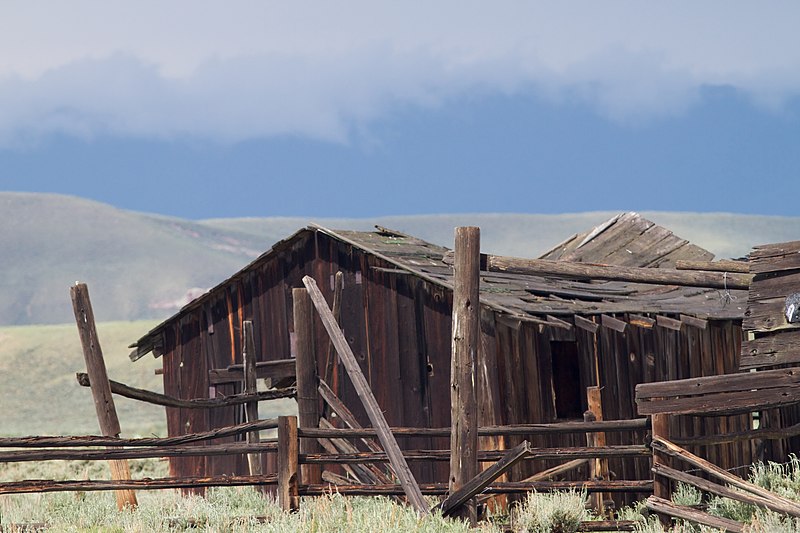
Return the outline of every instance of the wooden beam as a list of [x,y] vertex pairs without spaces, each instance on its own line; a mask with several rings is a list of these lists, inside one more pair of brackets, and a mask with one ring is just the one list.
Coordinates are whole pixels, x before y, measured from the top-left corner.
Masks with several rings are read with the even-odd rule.
[[535,259],[528,259],[490,255],[486,255],[486,263],[489,271],[515,273],[520,274],[553,276],[583,280],[605,280],[655,284],[727,289],[748,289],[752,278],[751,274],[719,272],[694,271],[660,268],[628,267]]
[[600,325],[593,321],[578,315],[573,316],[575,326],[579,328],[589,332],[589,333],[596,334],[599,329]]
[[747,492],[785,506],[791,509],[796,513],[800,513],[800,503],[796,502],[742,479],[707,461],[683,449],[666,439],[658,437],[654,434],[652,445],[655,450],[686,462],[713,477],[718,479],[727,484]]
[[[587,402],[588,410],[584,415],[584,420],[594,422],[603,420],[603,415],[601,391],[601,387],[598,386],[586,387]],[[608,478],[608,459],[596,458],[590,461],[590,478],[595,480]],[[607,444],[606,434],[602,432],[586,433],[587,446],[592,447],[605,447]],[[592,499],[593,504],[597,513],[601,516],[605,513],[604,503],[606,495],[602,493],[594,493]]]
[[281,509],[286,512],[290,512],[299,510],[298,457],[297,417],[291,416],[281,416],[278,420],[278,499]]
[[750,273],[749,263],[745,261],[726,260],[710,261],[676,260],[675,267],[678,270],[694,270],[720,272],[743,273]]
[[[458,494],[467,483],[474,479],[478,471],[477,452],[478,448],[477,421],[476,365],[479,346],[480,322],[479,288],[480,282],[480,229],[476,227],[457,227],[455,233],[454,290],[453,294],[451,368],[450,376],[451,428],[450,447],[451,451],[449,485],[451,495]],[[475,501],[462,507],[461,502],[453,508],[457,516],[468,520],[474,526],[477,520]]]
[[[112,393],[117,395],[155,405],[187,409],[207,409],[240,405],[255,401],[264,401],[285,398],[291,398],[296,396],[296,388],[292,387],[286,389],[240,394],[235,394],[221,398],[208,398],[186,399],[177,398],[150,391],[129,386],[113,380],[109,380]],[[84,387],[90,387],[91,381],[88,374],[78,372],[76,376],[78,384]]]
[[443,516],[454,516],[458,515],[459,508],[463,507],[477,494],[524,458],[529,453],[530,449],[528,441],[524,441],[517,446],[507,452],[503,458],[454,491],[451,489],[447,498],[434,508],[441,510]]
[[187,477],[181,478],[174,478],[123,480],[32,480],[12,482],[0,482],[0,494],[12,494],[58,492],[121,490],[147,490],[177,488],[190,488],[220,486],[271,485],[276,485],[276,476],[272,474],[258,477],[248,476]]
[[[334,277],[333,302],[332,307],[332,312],[338,324],[341,320],[341,309],[344,286],[344,275],[342,271],[337,271]],[[335,388],[338,375],[333,372],[336,364],[336,351],[331,341],[327,350],[325,366],[321,379],[333,383]],[[325,411],[324,415],[328,415]]]
[[[318,385],[317,361],[314,343],[314,320],[312,303],[305,288],[294,288],[292,292],[293,304],[293,314],[296,348],[296,371],[298,392],[297,396],[298,410],[298,420],[300,428],[317,428],[320,423],[319,397],[317,391]],[[321,483],[321,467],[314,465],[304,465],[301,469],[301,483]],[[300,453],[314,453],[320,450],[319,444],[313,439],[303,439],[300,443]]]
[[689,507],[681,506],[674,504],[668,500],[655,496],[651,496],[646,501],[646,508],[662,515],[674,517],[719,529],[727,532],[738,533],[744,532],[744,525],[738,522],[728,519],[714,516],[699,510]]
[[680,331],[682,326],[682,321],[678,320],[668,317],[658,314],[660,315],[656,315],[656,325],[660,327],[676,331]]
[[582,466],[590,461],[590,459],[575,459],[536,473],[521,481],[526,482],[546,481],[551,479],[556,476],[566,473]]
[[[253,326],[253,322],[249,320],[243,321],[242,336],[242,353],[244,368],[244,390],[245,394],[252,394],[257,392],[256,362],[256,353]],[[262,457],[258,454],[250,453],[247,457],[248,461],[249,473],[254,476],[263,474]],[[245,404],[245,413],[247,422],[253,422],[259,419],[258,412],[258,401],[252,401]],[[257,430],[246,434],[246,439],[248,444],[254,444],[260,442],[260,434]]]
[[[318,392],[322,398],[335,414],[349,427],[353,429],[363,429],[352,413],[346,406],[330,388],[324,380],[320,380],[319,385]],[[372,439],[361,437],[362,442],[373,452],[381,451],[380,446]]]
[[623,321],[609,315],[601,315],[601,326],[605,327],[621,333],[624,332],[627,327],[627,322]]
[[[104,436],[119,437],[121,430],[109,382],[101,346],[97,334],[94,316],[87,285],[79,283],[70,288],[74,314],[82,346],[87,372],[92,381],[91,389],[100,429]],[[126,481],[131,479],[130,469],[127,460],[113,460],[109,462],[113,479],[117,481]],[[115,493],[118,508],[121,510],[127,507],[134,508],[138,505],[135,493],[130,490],[120,490]]]
[[[258,379],[270,379],[274,381],[295,376],[295,368],[296,362],[294,358],[269,361],[258,361],[256,365],[256,374]],[[243,365],[239,364],[234,364],[224,368],[209,370],[209,384],[213,385],[227,383],[240,383],[244,377]]]
[[313,278],[305,275],[303,282],[327,332],[331,338],[342,362],[350,377],[356,391],[363,404],[369,418],[378,433],[378,437],[388,456],[403,489],[407,496],[412,507],[422,514],[428,514],[428,509],[419,487],[411,472],[374,396],[364,375],[341,330],[326,303]]
[[[662,438],[668,439],[670,434],[669,425],[669,415],[665,414],[657,414],[652,416],[652,434],[654,439]],[[669,480],[665,477],[656,475],[654,478],[654,496],[667,500],[671,500],[671,485]],[[654,449],[652,460],[653,469],[658,465],[669,466],[671,462],[668,455],[659,450]]]
[[680,319],[681,323],[693,327],[703,330],[707,328],[708,324],[708,320],[695,317],[688,315],[681,314]]
[[202,445],[155,446],[131,448],[83,449],[47,449],[0,451],[0,463],[32,462],[56,460],[77,460],[86,461],[132,459],[138,459],[164,457],[215,456],[257,452],[273,452],[277,449],[276,442],[263,442],[258,444],[230,443],[226,444]]

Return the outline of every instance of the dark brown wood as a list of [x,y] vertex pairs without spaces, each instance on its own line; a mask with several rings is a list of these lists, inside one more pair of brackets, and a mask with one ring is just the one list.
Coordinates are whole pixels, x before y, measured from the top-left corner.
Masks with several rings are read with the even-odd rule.
[[652,329],[655,325],[656,321],[654,319],[643,315],[635,314],[628,314],[628,322],[632,325],[643,328],[648,329]]
[[800,403],[800,387],[773,388],[741,392],[709,394],[695,397],[669,398],[662,400],[655,400],[645,401],[637,404],[638,414],[645,415],[663,413],[709,415],[738,414]]
[[783,505],[800,513],[800,504],[776,494],[764,488],[748,482],[693,454],[677,446],[668,440],[654,435],[652,445],[654,450],[686,462],[699,469],[705,473],[732,486],[750,493]]
[[[586,387],[587,405],[589,410],[583,415],[586,422],[588,417],[593,421],[603,421],[603,414],[601,388],[598,386]],[[590,479],[608,479],[608,460],[597,458],[589,461]],[[607,444],[606,435],[602,432],[587,433],[586,438],[587,446],[592,447],[605,447]],[[595,493],[592,499],[592,503],[596,512],[601,516],[605,513],[604,504],[607,496],[601,493]]]
[[[636,481],[578,481],[526,482],[495,482],[484,489],[483,494],[523,494],[533,491],[543,492],[571,490],[592,492],[637,493],[651,493],[653,482],[649,480],[638,480]],[[362,495],[366,496],[385,495],[403,495],[404,491],[399,484],[381,485],[366,485],[352,484],[336,486],[336,491],[344,495]],[[331,490],[331,486],[327,484],[319,485],[304,485],[299,487],[301,496],[318,496],[329,494]],[[435,495],[443,495],[448,493],[447,483],[423,483],[418,486],[424,494]]]
[[[477,453],[478,445],[477,422],[476,363],[479,346],[480,320],[479,288],[480,282],[480,229],[476,227],[457,227],[455,231],[454,281],[452,319],[452,337],[450,383],[451,453],[449,482],[451,495],[461,494],[461,489],[474,479],[478,471]],[[468,519],[473,526],[477,521],[475,502],[466,505],[459,501],[452,509],[458,517]]]
[[[295,377],[295,371],[296,363],[294,358],[269,361],[258,361],[256,365],[256,370],[257,378],[270,380],[276,382],[285,378],[291,378]],[[209,384],[214,385],[230,383],[240,383],[244,378],[243,364],[234,364],[227,367],[209,370]]]
[[786,368],[767,371],[708,376],[678,380],[663,381],[652,383],[643,383],[636,386],[636,401],[657,398],[668,398],[678,396],[688,396],[704,394],[731,392],[739,392],[774,388],[779,389],[800,385],[800,368]]
[[[222,398],[211,398],[181,399],[150,391],[129,386],[113,380],[109,380],[112,393],[117,395],[155,405],[185,409],[206,409],[239,405],[255,401],[265,401],[283,398],[291,398],[296,396],[296,388],[292,387],[288,388],[261,392],[230,395]],[[76,373],[77,382],[82,386],[89,388],[91,381],[87,373]]]
[[699,318],[688,315],[680,314],[680,320],[682,324],[693,327],[703,330],[707,329],[708,325],[708,321],[704,319]]
[[651,496],[646,501],[646,508],[659,514],[677,518],[720,529],[727,532],[740,533],[744,532],[744,525],[729,519],[714,516],[699,510],[690,507],[680,506],[674,504],[668,500],[655,496]]
[[589,459],[573,459],[575,460],[568,461],[562,464],[536,473],[521,481],[525,482],[544,481],[552,479],[552,478],[566,473],[582,466],[590,461]]
[[787,506],[782,504],[780,500],[771,499],[741,491],[729,489],[725,486],[717,484],[705,479],[658,464],[653,464],[653,472],[658,475],[666,477],[675,481],[691,485],[701,490],[715,495],[768,509],[780,513],[795,517],[800,517],[800,510],[795,506]]
[[[610,445],[603,447],[538,448],[532,448],[526,458],[531,460],[538,459],[563,459],[607,457],[647,457],[651,456],[651,451],[647,446],[639,445]],[[325,453],[300,455],[300,464],[320,464],[385,462],[390,460],[385,452],[358,452],[356,453],[324,454]],[[449,461],[449,450],[403,450],[403,456],[408,461]],[[480,450],[477,455],[480,462],[498,461],[503,458],[505,452],[501,450]]]
[[0,463],[57,460],[114,460],[162,457],[211,456],[258,452],[274,452],[277,448],[276,442],[264,442],[257,444],[245,444],[237,443],[203,446],[192,445],[174,446],[157,446],[123,449],[125,448],[91,449],[57,449],[35,450],[0,451]]
[[[353,414],[335,394],[324,380],[320,380],[318,390],[318,392],[323,399],[330,407],[335,414],[350,428],[358,430],[363,428],[358,422]],[[371,451],[378,452],[383,451],[380,447],[374,440],[362,437],[361,440]]]
[[443,516],[457,516],[459,508],[465,506],[471,499],[513,466],[524,458],[530,451],[529,441],[524,441],[507,452],[500,460],[454,491],[451,489],[447,498],[433,508],[441,510]]
[[[88,375],[92,381],[91,389],[97,416],[101,432],[104,436],[119,437],[121,430],[112,395],[100,342],[97,334],[92,306],[86,284],[76,283],[70,290],[74,313],[81,342]],[[109,463],[114,480],[123,481],[131,479],[130,469],[126,460],[114,460]],[[121,510],[127,507],[135,508],[138,504],[135,493],[130,490],[121,490],[116,492],[117,507]]]
[[179,436],[163,438],[142,438],[128,439],[100,436],[39,436],[0,438],[0,448],[63,447],[108,446],[165,446],[176,445],[228,437],[245,433],[258,429],[277,429],[277,419],[266,419],[256,423],[222,427],[207,432],[186,434]]
[[762,337],[750,340],[744,340],[742,344],[740,366],[740,370],[749,370],[755,368],[762,368],[771,366],[800,363],[800,330],[788,330],[778,332]]
[[[341,464],[342,469],[352,478],[346,484],[359,483],[366,484],[370,483],[375,484],[377,481],[368,469],[365,469],[363,465],[351,464]],[[337,439],[318,438],[317,440],[325,451],[332,454],[336,454],[340,453],[340,449],[332,442]],[[323,471],[323,477],[325,472]]]
[[[320,423],[320,410],[318,388],[317,360],[314,343],[314,318],[312,304],[306,289],[302,288],[294,288],[292,292],[293,306],[293,316],[296,344],[296,361],[298,420],[300,428],[317,428]],[[301,468],[301,478],[303,483],[317,484],[321,482],[321,468],[315,465],[308,465]],[[320,444],[314,439],[303,439],[300,443],[300,453],[315,453],[320,451]]]
[[623,321],[608,315],[601,315],[601,326],[605,327],[621,333],[624,332],[627,327],[627,322]]
[[535,259],[528,259],[487,255],[486,262],[488,271],[523,274],[557,276],[585,280],[607,280],[682,286],[736,289],[748,289],[752,278],[751,274],[678,270],[676,269],[627,267]]
[[427,505],[390,429],[358,363],[316,284],[312,277],[304,276],[303,282],[327,332],[330,337],[358,395],[362,402],[370,420],[378,432],[378,437],[388,456],[395,472],[411,504],[420,514],[428,514]]
[[[376,466],[371,464],[353,463],[352,466],[358,473],[357,479],[361,480],[365,483],[370,483],[377,484],[394,482],[389,477]],[[358,454],[359,450],[352,444],[344,439],[328,439],[333,447],[333,453],[338,454]],[[322,418],[320,422],[321,427],[330,429],[332,427],[326,419]],[[312,465],[321,469],[320,465]],[[331,451],[326,446],[326,450]]]
[[575,315],[573,318],[575,326],[579,328],[587,331],[593,334],[597,333],[600,325],[593,321],[583,317],[579,315]]
[[800,435],[800,424],[796,424],[785,428],[763,428],[716,435],[701,435],[689,437],[674,437],[671,439],[676,445],[683,446],[716,445],[726,443],[746,441],[784,439]]
[[[244,369],[244,394],[252,394],[257,393],[256,359],[256,354],[254,334],[252,321],[246,320],[243,321],[242,336],[242,353]],[[261,456],[257,454],[251,453],[247,456],[250,476],[260,475],[264,473]],[[253,422],[259,420],[258,411],[258,401],[253,401],[245,404],[245,413],[247,422]],[[260,434],[257,430],[246,434],[246,439],[248,444],[255,444],[260,442]]]
[[[545,435],[594,432],[625,432],[651,428],[649,418],[638,418],[627,420],[615,420],[591,422],[569,422],[534,424],[519,424],[500,426],[486,426],[478,428],[478,436],[522,436]],[[334,430],[327,430],[306,428],[299,430],[302,437],[373,437],[378,435],[377,430],[369,428],[357,429],[349,429],[341,428]],[[391,427],[391,432],[397,437],[417,437],[422,436],[445,437],[450,435],[450,428],[427,428]]]
[[656,326],[676,331],[680,331],[682,327],[682,321],[678,320],[662,315],[656,315]]
[[298,450],[297,417],[291,416],[280,416],[278,430],[278,472],[277,476],[279,505],[284,512],[298,511],[299,507],[298,476]]
[[[332,312],[338,324],[341,322],[341,311],[344,286],[344,273],[338,270],[334,276],[334,284],[333,295]],[[333,369],[336,363],[336,352],[332,342],[329,342],[324,369],[324,374],[320,377],[326,381],[330,381],[333,377]]]
[[750,272],[749,262],[743,261],[727,260],[707,261],[677,260],[674,267],[678,270],[697,270],[715,272],[748,273]]
[[276,485],[278,476],[271,474],[260,476],[235,476],[195,477],[125,480],[32,480],[0,483],[0,494],[12,494],[58,492],[121,490],[144,490],[226,486],[263,485]]

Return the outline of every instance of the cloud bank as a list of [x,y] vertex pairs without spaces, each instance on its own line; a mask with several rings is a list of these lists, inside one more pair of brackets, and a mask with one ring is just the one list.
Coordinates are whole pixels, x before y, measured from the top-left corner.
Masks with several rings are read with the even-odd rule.
[[496,6],[475,2],[336,2],[165,2],[109,3],[82,0],[46,6],[29,2],[5,3],[0,9],[0,47],[10,53],[0,54],[0,143],[13,146],[54,132],[90,138],[106,134],[164,139],[199,138],[228,142],[271,136],[300,136],[345,143],[353,130],[384,116],[398,104],[434,107],[465,94],[526,94],[558,103],[579,103],[612,120],[643,121],[687,111],[705,86],[732,86],[773,111],[800,92],[800,34],[794,25],[800,18],[800,4],[789,2],[762,4],[714,1],[700,3],[590,2],[550,3],[508,2]]

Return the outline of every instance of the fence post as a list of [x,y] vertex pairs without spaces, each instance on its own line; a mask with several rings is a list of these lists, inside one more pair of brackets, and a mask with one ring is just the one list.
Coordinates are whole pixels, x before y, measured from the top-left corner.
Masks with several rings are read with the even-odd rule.
[[[317,361],[314,344],[313,317],[313,305],[306,288],[294,288],[292,292],[293,302],[293,317],[296,342],[296,369],[298,414],[299,428],[319,428],[320,418]],[[321,465],[314,464],[301,466],[301,476],[304,483],[314,484],[321,483]],[[316,439],[303,439],[300,444],[300,453],[316,453],[322,450]]]
[[[253,321],[245,320],[243,324],[242,334],[243,338],[242,347],[244,378],[244,393],[257,393],[256,353],[253,326]],[[259,476],[263,474],[263,464],[262,455],[258,453],[251,453],[247,456],[250,475]],[[257,400],[245,403],[245,412],[247,422],[255,422],[259,419],[258,410],[259,408]],[[260,432],[257,430],[246,434],[247,444],[260,443]],[[267,486],[261,486],[261,492],[268,492]]]
[[[119,437],[121,430],[113,398],[101,347],[96,330],[96,326],[87,285],[77,282],[70,290],[74,313],[81,342],[88,375],[90,379],[90,385],[100,429],[104,436],[113,437]],[[109,461],[113,481],[124,481],[132,479],[127,459]],[[138,504],[135,492],[131,490],[119,490],[115,492],[118,509],[129,507],[135,508]]]
[[[480,321],[479,287],[480,281],[480,229],[476,227],[459,227],[455,229],[454,283],[452,321],[451,385],[451,440],[449,494],[454,493],[475,477],[478,469],[477,452],[478,445],[477,428],[476,360],[479,347]],[[454,513],[461,518],[468,518],[471,524],[476,524],[476,511],[474,499]]]
[[278,420],[278,498],[281,509],[288,512],[297,511],[299,507],[298,464],[298,445],[297,416],[281,416]]
[[[600,386],[593,386],[586,389],[587,396],[588,412],[584,414],[584,421],[603,421],[601,390]],[[604,480],[608,479],[608,463],[607,459],[594,458],[589,461],[590,475],[591,479]],[[586,433],[588,446],[601,448],[606,446],[606,434],[603,432]],[[601,515],[605,515],[605,501],[607,497],[606,493],[597,492],[591,495],[591,499],[596,510]]]
[[[652,438],[660,437],[669,441],[670,436],[669,425],[669,415],[665,414],[653,414],[651,417]],[[653,492],[656,497],[666,500],[671,500],[671,484],[669,479],[661,475],[653,474]],[[653,465],[660,464],[668,467],[672,464],[669,456],[653,448]],[[670,525],[670,518],[660,513],[659,517],[663,525]]]

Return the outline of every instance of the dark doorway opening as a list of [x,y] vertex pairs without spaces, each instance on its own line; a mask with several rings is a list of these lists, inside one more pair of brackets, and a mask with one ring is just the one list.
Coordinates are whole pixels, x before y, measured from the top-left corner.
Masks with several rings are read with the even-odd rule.
[[553,390],[555,397],[556,416],[560,419],[582,419],[583,413],[583,404],[584,388],[580,378],[580,364],[577,343],[570,341],[551,341],[551,355],[553,374]]

